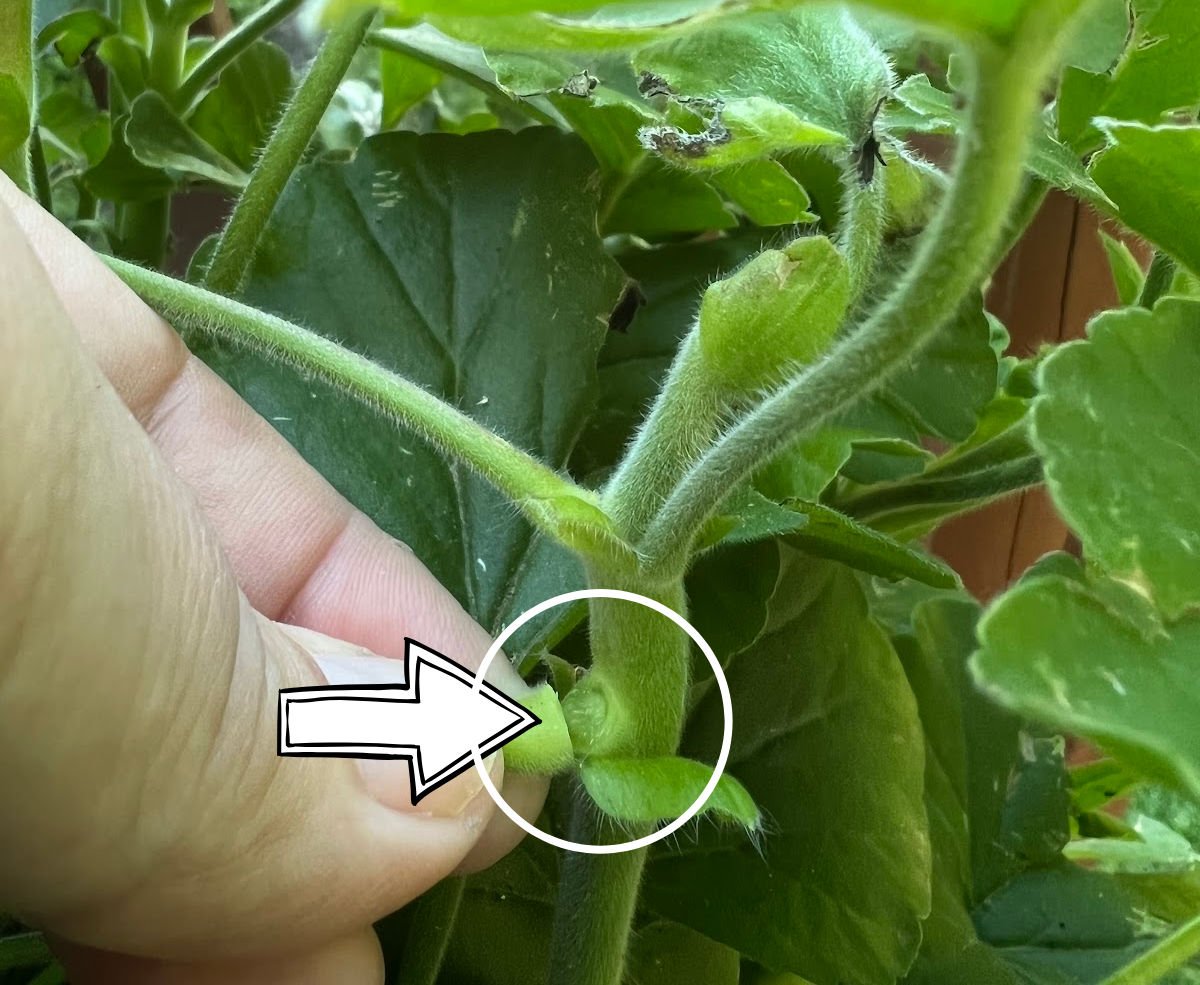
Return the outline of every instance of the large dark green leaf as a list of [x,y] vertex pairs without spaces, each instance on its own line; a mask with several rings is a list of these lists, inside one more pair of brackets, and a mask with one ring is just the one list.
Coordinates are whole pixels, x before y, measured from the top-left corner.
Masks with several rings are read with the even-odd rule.
[[[366,141],[351,165],[317,163],[298,171],[275,213],[244,292],[249,303],[291,316],[414,379],[556,467],[564,464],[595,398],[595,364],[609,312],[621,289],[622,274],[604,253],[595,229],[594,163],[578,139],[536,128],[516,134],[499,131],[465,137],[388,134]],[[395,429],[388,420],[329,390],[239,352],[209,351],[213,363],[331,482],[391,534],[404,540],[485,627],[495,632],[527,605],[578,584],[578,564],[564,552],[534,538],[531,529],[497,493],[424,443]]]
[[[785,570],[771,603],[770,620],[763,637],[731,661],[727,672],[733,696],[735,730],[730,766],[765,813],[765,833],[758,847],[741,836],[701,830],[695,843],[685,843],[651,861],[645,889],[646,902],[659,912],[739,950],[772,968],[791,970],[820,985],[848,981],[888,985],[909,966],[920,940],[920,923],[929,910],[929,842],[922,796],[923,753],[915,704],[898,661],[885,635],[868,617],[861,589],[847,568],[814,562],[782,546]],[[722,730],[722,714],[715,694],[708,694],[695,709],[684,741],[684,753],[711,762]]]

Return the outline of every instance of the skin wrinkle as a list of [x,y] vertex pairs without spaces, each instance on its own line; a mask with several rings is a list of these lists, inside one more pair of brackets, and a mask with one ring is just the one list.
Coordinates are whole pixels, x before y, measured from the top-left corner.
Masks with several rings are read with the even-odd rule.
[[[49,528],[88,563],[71,572],[80,590],[69,594],[62,620],[37,619],[38,647],[54,655],[59,638],[93,607],[99,633],[113,619],[160,627],[151,646],[95,639],[97,657],[76,668],[56,655],[47,678],[79,691],[78,670],[103,684],[85,699],[104,707],[113,696],[121,732],[146,711],[119,675],[123,673],[159,705],[150,710],[167,741],[154,744],[157,762],[141,793],[136,778],[147,752],[122,740],[124,778],[85,769],[46,790],[59,807],[33,847],[38,852],[60,834],[76,839],[52,866],[24,866],[29,880],[44,880],[40,923],[89,943],[137,953],[196,960],[286,950],[366,927],[457,867],[471,869],[495,860],[519,840],[509,824],[489,825],[495,807],[484,792],[453,818],[398,812],[365,797],[354,761],[281,759],[262,753],[264,731],[274,738],[274,709],[260,699],[280,685],[321,683],[312,666],[241,598],[233,611],[252,615],[252,629],[233,620],[234,646],[212,642],[214,626],[230,626],[230,608],[179,606],[219,589],[207,567],[194,568],[196,551],[234,584],[225,560],[281,513],[287,518],[272,535],[292,542],[269,563],[238,574],[238,582],[262,598],[285,581],[299,587],[293,617],[395,654],[407,631],[467,662],[478,661],[489,640],[416,558],[352,508],[228,388],[187,352],[173,332],[96,261],[89,251],[0,179],[0,200],[13,203],[39,254],[37,277],[17,277],[32,254],[0,208],[0,237],[22,315],[52,301],[54,291],[36,284],[48,274],[65,292],[67,334],[31,334],[33,346],[58,345],[53,357],[81,366],[89,361],[69,343],[70,321],[118,392],[91,370],[74,392],[63,373],[27,374],[10,406],[24,422],[30,406],[86,408],[64,416],[56,426],[87,467],[57,469],[81,480]],[[169,805],[149,865],[127,866],[122,880],[111,875],[130,851],[145,859],[145,845],[94,846],[124,833],[125,804]],[[105,963],[115,982],[144,981],[135,960],[66,944],[64,959]],[[229,513],[200,517],[201,495],[179,481],[207,479],[215,472],[226,483]],[[24,503],[34,515],[21,521],[44,543],[49,507],[68,492],[60,478]],[[180,971],[179,982],[265,980],[240,976],[240,960]],[[114,814],[90,808],[88,830],[78,830],[78,780],[104,791]],[[518,777],[511,799],[533,817],[539,811],[546,783]],[[111,496],[115,523],[83,525],[75,503]],[[78,717],[48,740],[47,756],[69,749],[72,735],[87,736],[92,716]],[[346,529],[313,549],[307,513]],[[89,879],[58,879],[52,872],[82,857],[93,871]],[[205,707],[180,717],[178,697],[200,693]],[[135,421],[156,416],[157,453]],[[112,608],[109,591],[141,596],[141,604]],[[304,597],[315,598],[310,581],[323,587],[324,602],[305,611]],[[189,461],[179,458],[197,441],[210,451]],[[46,685],[27,676],[22,687],[35,695]],[[505,660],[495,661],[497,674],[515,680]],[[30,559],[20,538],[3,545]],[[53,433],[44,413],[35,424],[42,434]],[[19,359],[13,365],[49,365],[46,359]],[[143,475],[147,484],[130,502],[129,493]],[[267,975],[280,985],[310,980]],[[161,501],[170,524],[153,520]],[[321,985],[347,980],[336,974],[319,978]],[[188,417],[202,419],[189,435]],[[101,980],[72,975],[82,985]]]

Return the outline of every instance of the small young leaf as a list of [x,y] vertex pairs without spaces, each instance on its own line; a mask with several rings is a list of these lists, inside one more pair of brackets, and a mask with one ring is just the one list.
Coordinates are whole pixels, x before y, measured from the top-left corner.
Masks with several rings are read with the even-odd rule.
[[573,749],[558,695],[548,683],[544,683],[521,697],[519,702],[540,719],[540,724],[506,745],[504,749],[505,768],[517,773],[551,775],[568,769],[574,762]]
[[755,224],[762,227],[799,223],[816,222],[818,217],[808,211],[810,200],[800,183],[776,160],[762,159],[748,162],[738,167],[711,175],[712,182]]
[[[678,757],[664,757],[640,759],[598,757],[585,759],[580,768],[580,778],[588,793],[604,813],[620,822],[631,823],[649,823],[672,820],[684,813],[697,798],[712,775],[712,765]],[[750,795],[738,781],[726,772],[702,809],[703,814],[711,813],[721,820],[733,822],[750,831],[756,831],[761,823],[761,816]]]
[[133,155],[141,164],[154,168],[167,169],[232,188],[245,186],[248,174],[206,142],[184,123],[159,93],[149,90],[134,101],[125,129],[125,138]]
[[1126,306],[1135,304],[1140,294],[1145,281],[1145,273],[1142,266],[1124,242],[1100,229],[1100,235],[1108,260],[1120,303]]
[[53,44],[67,67],[74,67],[87,49],[93,44],[117,32],[118,28],[115,22],[100,11],[87,8],[79,8],[54,19],[39,31],[36,41],[36,48],[41,49]]

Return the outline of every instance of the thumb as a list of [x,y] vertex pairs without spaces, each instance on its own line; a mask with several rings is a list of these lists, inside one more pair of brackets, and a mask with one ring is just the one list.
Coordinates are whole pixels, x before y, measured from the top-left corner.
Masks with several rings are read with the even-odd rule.
[[353,647],[283,629],[248,604],[196,503],[83,351],[45,276],[7,212],[0,211],[0,442],[6,458],[0,474],[0,786],[7,794],[0,815],[0,907],[74,942],[126,954],[177,960],[262,954],[351,936],[451,872],[473,845],[493,807],[471,771],[418,811],[395,809],[406,802],[407,772],[404,763],[377,764],[369,777],[351,760],[278,758],[275,739],[277,688],[327,683],[320,664],[366,658]]

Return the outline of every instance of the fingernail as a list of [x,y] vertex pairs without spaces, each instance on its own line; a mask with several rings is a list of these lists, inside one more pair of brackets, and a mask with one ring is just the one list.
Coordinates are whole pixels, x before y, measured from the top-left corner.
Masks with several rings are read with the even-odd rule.
[[[482,779],[473,763],[466,771],[413,803],[410,765],[407,760],[360,759],[355,761],[369,795],[384,806],[394,810],[440,817],[456,817],[464,814],[482,798],[487,798]],[[404,661],[380,656],[360,647],[300,627],[284,626],[284,630],[307,651],[329,684],[352,685],[404,684],[406,679]],[[503,774],[503,757],[498,753],[483,759],[493,784],[500,785]]]

